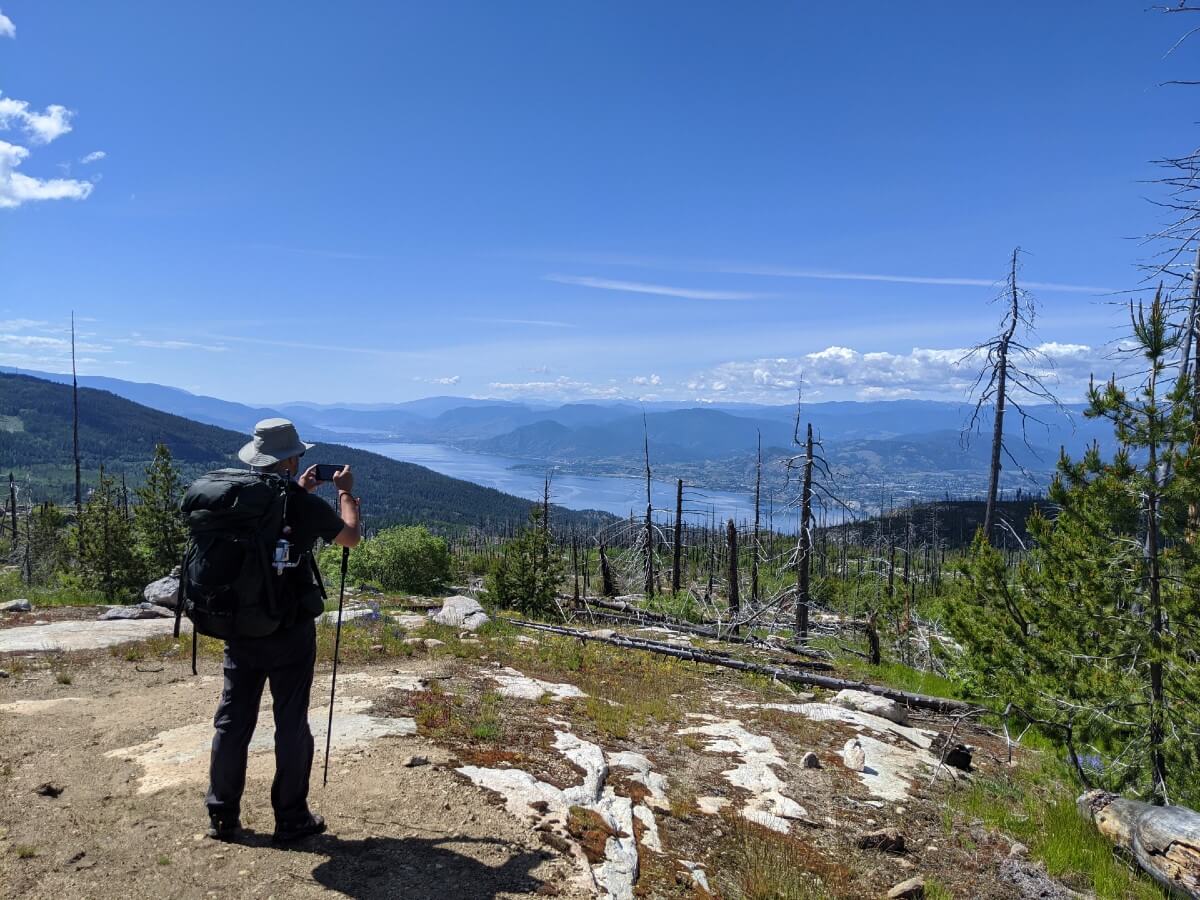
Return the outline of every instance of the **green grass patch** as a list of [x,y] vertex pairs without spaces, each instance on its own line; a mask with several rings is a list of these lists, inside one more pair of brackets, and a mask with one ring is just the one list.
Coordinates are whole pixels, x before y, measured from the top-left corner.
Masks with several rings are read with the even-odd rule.
[[677,593],[656,594],[646,599],[642,606],[647,611],[665,614],[684,621],[699,623],[704,621],[705,615],[696,598],[689,591],[683,590]]
[[688,709],[689,700],[703,698],[703,672],[691,663],[648,653],[634,652],[611,646],[542,634],[537,644],[511,643],[511,663],[526,674],[548,681],[566,681],[576,685],[589,695],[583,703],[583,712],[602,733],[618,738],[627,738],[632,729],[649,722],[675,722],[681,720]]
[[953,699],[966,699],[961,686],[956,682],[933,672],[915,669],[899,661],[885,657],[878,666],[872,664],[865,658],[846,652],[841,645],[866,653],[866,641],[856,641],[840,639],[819,639],[810,643],[813,648],[828,650],[833,654],[835,662],[845,675],[858,680],[906,691]]
[[[169,634],[152,637],[138,642],[118,645],[110,648],[111,655],[129,662],[140,662],[144,660],[175,657],[190,658],[192,638],[191,632],[184,632],[177,638]],[[201,635],[198,636],[197,653],[198,658],[219,659],[224,655],[224,643],[217,639]]]
[[471,738],[479,741],[498,742],[504,735],[504,730],[501,724],[497,706],[499,698],[496,693],[488,691],[480,696],[477,708],[470,713],[466,724],[467,732]]
[[943,815],[943,824],[948,835],[954,831],[959,817],[981,821],[988,828],[1008,835],[1025,844],[1033,857],[1043,861],[1049,874],[1078,890],[1093,891],[1100,900],[1160,900],[1168,895],[1148,878],[1141,875],[1114,855],[1113,846],[1077,813],[1075,801],[1079,789],[1072,783],[1065,765],[1050,754],[1043,754],[1041,764],[1015,771],[1009,779],[977,779],[970,787],[951,795]]
[[[386,620],[370,622],[355,619],[343,621],[338,649],[341,662],[364,663],[387,657],[410,657],[415,651],[413,645],[405,643],[405,639],[410,636],[402,627]],[[336,624],[322,621],[317,623],[317,656],[319,660],[332,660],[337,632]]]
[[35,612],[40,608],[68,606],[84,606],[101,605],[109,602],[102,592],[84,589],[69,582],[58,582],[47,585],[25,584],[19,571],[0,573],[0,603],[16,599],[29,599]]
[[736,816],[726,816],[725,835],[717,849],[716,883],[722,896],[738,900],[828,900],[847,896],[853,874],[843,863],[828,857],[798,836],[781,834]]

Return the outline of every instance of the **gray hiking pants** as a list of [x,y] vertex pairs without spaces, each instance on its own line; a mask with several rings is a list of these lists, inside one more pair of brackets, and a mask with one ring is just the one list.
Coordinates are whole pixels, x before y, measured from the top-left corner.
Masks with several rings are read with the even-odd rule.
[[286,826],[305,820],[309,814],[307,799],[315,743],[307,720],[316,653],[315,624],[309,620],[265,638],[229,640],[226,644],[224,659],[224,687],[214,721],[215,733],[212,745],[209,789],[205,800],[210,814],[226,822],[238,819],[245,782],[248,749],[256,727],[264,684],[270,683],[275,730],[274,742],[276,771],[270,795],[277,826]]

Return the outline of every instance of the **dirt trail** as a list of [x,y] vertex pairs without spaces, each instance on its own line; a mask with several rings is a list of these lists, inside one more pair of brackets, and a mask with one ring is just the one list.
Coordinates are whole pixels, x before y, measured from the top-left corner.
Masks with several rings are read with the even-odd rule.
[[[336,746],[352,714],[366,720],[361,704],[385,692],[392,666],[359,672],[338,687],[348,702],[339,704],[329,787],[320,787],[319,758],[310,803],[330,821],[330,832],[284,852],[271,846],[270,779],[273,768],[265,709],[249,771],[243,823],[253,832],[244,845],[223,844],[200,837],[207,823],[202,803],[212,716],[221,685],[214,660],[202,661],[204,675],[191,678],[185,662],[164,662],[162,671],[145,675],[123,660],[100,656],[73,670],[71,685],[59,684],[50,669],[0,681],[0,768],[0,840],[12,851],[0,855],[0,895],[31,898],[163,896],[184,897],[313,897],[337,894],[360,898],[520,897],[541,892],[583,897],[572,862],[548,851],[528,828],[499,809],[486,791],[464,783],[447,765],[451,757],[424,739],[385,731],[370,735],[367,721],[353,723],[359,732]],[[158,756],[138,762],[137,747],[159,745],[164,731],[169,735]],[[319,708],[328,698],[328,677],[318,678],[313,705]],[[39,795],[34,790],[45,781],[65,788],[57,799]],[[414,754],[425,755],[432,764],[409,768],[403,764]]]
[[[475,637],[429,626],[411,612],[404,621],[352,626],[339,682],[329,787],[319,784],[330,670],[319,666],[310,716],[319,747],[310,804],[329,821],[330,832],[285,851],[270,844],[269,786],[274,764],[267,697],[253,746],[242,820],[251,833],[238,845],[208,840],[203,802],[212,714],[220,691],[220,659],[201,655],[201,676],[191,677],[185,645],[163,640],[93,652],[0,654],[0,739],[0,895],[36,898],[203,897],[505,898],[534,896],[691,898],[738,895],[747,862],[755,854],[818,877],[823,897],[882,897],[894,883],[922,872],[962,897],[1017,897],[994,876],[1010,842],[973,826],[965,833],[948,834],[939,799],[955,777],[947,769],[933,785],[929,737],[946,723],[926,717],[909,728],[805,694],[721,670],[564,640],[497,631]],[[863,830],[898,826],[909,839],[904,855],[857,848]],[[842,763],[847,740],[864,746],[868,765],[853,772]],[[1000,763],[983,751],[976,763],[994,771]],[[820,757],[819,769],[800,763],[808,750]],[[47,782],[63,791],[57,798],[37,792]]]

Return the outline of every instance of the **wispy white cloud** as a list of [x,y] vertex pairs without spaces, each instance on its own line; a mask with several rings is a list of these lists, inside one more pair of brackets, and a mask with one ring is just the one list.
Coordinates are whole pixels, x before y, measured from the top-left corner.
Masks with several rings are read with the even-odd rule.
[[[729,264],[714,266],[712,270],[723,273],[788,278],[854,281],[943,286],[998,287],[1002,282],[995,279],[848,272],[812,269]],[[1030,281],[1021,283],[1028,289],[1055,292],[1094,294],[1113,293],[1116,289],[1105,287],[1047,282]]]
[[22,331],[34,328],[46,328],[50,324],[43,320],[35,320],[23,318],[16,319],[0,320],[0,332],[7,332]]
[[307,248],[286,246],[273,244],[256,243],[247,245],[252,249],[306,256],[340,260],[354,260],[361,261],[386,259],[387,257],[379,255],[350,251],[334,250],[319,248]]
[[208,344],[190,341],[169,339],[165,340],[142,338],[124,339],[118,342],[142,348],[168,350],[193,350],[218,353],[228,352],[229,347],[222,344]]
[[[956,287],[998,287],[1003,280],[992,278],[891,274],[868,272],[851,272],[812,267],[746,263],[739,261],[658,258],[618,254],[574,253],[570,254],[538,254],[535,258],[562,263],[615,266],[650,270],[756,276],[776,278],[854,281]],[[1116,288],[1060,282],[1024,281],[1022,285],[1032,290],[1087,294],[1106,294],[1116,292]]]
[[419,382],[438,385],[449,386],[457,385],[461,380],[461,376],[457,375],[451,375],[453,376],[437,377],[414,376],[413,380]]
[[106,151],[98,150],[87,154],[80,159],[80,164],[88,164],[102,160],[107,156]]
[[9,17],[0,12],[0,37],[16,38],[16,29],[14,24]]
[[528,397],[551,400],[569,400],[583,397],[596,399],[601,398],[617,398],[622,396],[621,390],[613,384],[599,384],[573,379],[566,376],[561,376],[557,379],[545,381],[511,382],[490,382],[488,388],[506,395]]
[[[0,334],[0,346],[15,348],[65,352],[70,353],[71,343],[69,338],[55,337],[50,335],[7,332]],[[92,340],[80,340],[76,339],[76,352],[109,352],[113,348],[109,345]]]
[[696,289],[656,284],[593,277],[550,274],[544,276],[544,280],[557,283],[611,291],[672,297],[686,299],[718,301],[740,301],[769,298],[774,295],[736,291]]
[[8,130],[14,123],[23,129],[34,144],[46,144],[73,130],[70,121],[75,113],[60,104],[51,104],[42,112],[31,110],[28,102],[8,97],[0,97],[0,130]]
[[462,317],[460,321],[465,321],[486,324],[499,324],[554,328],[577,328],[577,325],[565,321],[484,317]]
[[62,199],[86,199],[95,186],[90,182],[64,178],[40,179],[29,176],[15,170],[29,156],[29,151],[23,147],[0,140],[0,208],[15,208],[27,202]]
[[360,345],[333,345],[284,339],[250,337],[245,335],[212,334],[204,336],[216,340],[263,346],[357,355],[414,358],[429,358],[432,354],[425,352],[398,350]]

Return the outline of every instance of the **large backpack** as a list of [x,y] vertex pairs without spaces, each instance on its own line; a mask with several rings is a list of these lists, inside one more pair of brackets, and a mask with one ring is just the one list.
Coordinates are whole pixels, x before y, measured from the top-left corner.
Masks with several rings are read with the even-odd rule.
[[190,534],[182,568],[179,609],[192,620],[194,632],[221,639],[259,637],[275,633],[288,613],[284,580],[272,562],[277,541],[282,537],[287,513],[288,480],[283,476],[239,469],[221,469],[202,476],[190,485],[180,505]]

